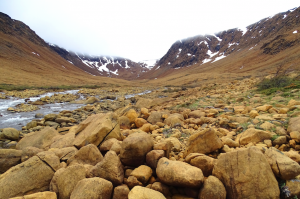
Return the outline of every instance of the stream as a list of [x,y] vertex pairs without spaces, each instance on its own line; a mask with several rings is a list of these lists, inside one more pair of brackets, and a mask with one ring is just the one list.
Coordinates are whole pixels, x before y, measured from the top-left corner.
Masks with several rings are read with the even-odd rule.
[[[7,99],[0,99],[0,129],[5,128],[11,127],[20,130],[28,123],[34,119],[36,114],[39,113],[46,115],[50,113],[58,113],[64,110],[72,111],[81,107],[85,104],[72,104],[68,102],[39,105],[39,109],[31,112],[18,112],[12,113],[6,110],[10,107],[14,107],[18,104],[25,103],[25,99],[11,97]],[[55,94],[77,94],[80,96],[78,100],[85,99],[85,95],[78,93],[79,90],[69,90],[62,92],[50,92],[40,95],[37,97],[30,97],[29,100],[31,101],[35,101],[43,97],[49,96],[49,97]],[[137,95],[142,95],[153,92],[149,90],[147,90],[141,93],[131,94],[123,96],[127,99],[133,97]]]

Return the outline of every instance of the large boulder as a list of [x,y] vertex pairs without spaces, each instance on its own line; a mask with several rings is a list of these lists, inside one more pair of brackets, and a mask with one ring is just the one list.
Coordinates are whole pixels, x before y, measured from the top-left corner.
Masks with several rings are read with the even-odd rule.
[[204,180],[204,177],[202,172],[200,168],[195,167],[183,162],[177,161],[173,161],[164,157],[159,160],[157,167],[156,172],[158,179],[159,177],[159,181],[165,184],[172,186],[176,186],[192,188],[200,188]]
[[78,148],[80,148],[88,144],[93,144],[97,146],[104,141],[111,138],[115,138],[119,140],[123,140],[122,139],[120,132],[120,126],[118,122],[118,118],[116,114],[112,113],[101,113],[99,114],[91,115],[85,120],[79,124],[75,131],[76,136],[75,140],[73,144]]
[[139,186],[136,186],[129,192],[128,199],[166,199],[163,194],[157,191],[147,188]]
[[20,132],[17,130],[13,128],[4,128],[2,132],[4,136],[4,138],[11,140],[19,140],[19,136]]
[[22,152],[21,150],[9,149],[0,149],[0,173],[4,173],[5,172],[12,167],[20,163],[21,163]]
[[33,132],[25,135],[18,143],[16,146],[16,149],[22,150],[26,148],[27,147],[35,147],[40,149],[47,150],[49,149],[51,144],[52,144],[52,138],[59,135],[59,134],[54,128],[50,127],[46,127],[40,131]]
[[138,132],[131,134],[125,139],[123,141],[121,145],[120,159],[124,165],[133,166],[138,166],[144,163],[146,158],[146,154],[150,151],[152,150],[154,143],[151,137],[147,133],[143,132]]
[[199,193],[198,199],[210,199],[208,198],[215,199],[226,199],[226,190],[224,186],[221,181],[217,178],[213,176],[209,176],[204,182],[204,184]]
[[68,166],[70,166],[76,164],[88,164],[93,166],[95,165],[103,159],[103,157],[102,155],[96,146],[92,144],[90,144],[88,145],[83,147],[74,154],[74,156],[70,157],[67,162]]
[[218,137],[214,129],[209,128],[194,134],[190,136],[190,137],[188,140],[187,147],[185,153],[187,155],[191,153],[198,153],[207,154],[219,149],[223,147],[223,143],[222,142]]
[[274,174],[278,177],[282,179],[287,180],[293,179],[300,174],[300,165],[296,162],[287,156],[285,155],[280,151],[275,148],[269,148],[271,149],[266,149],[265,154],[266,157],[269,163],[270,164]]
[[62,168],[55,172],[53,179],[51,180],[50,187],[50,191],[57,193],[59,199],[69,199],[74,188],[80,180],[86,178],[86,171],[84,166],[80,164],[75,164],[77,165],[70,166],[66,168]]
[[104,199],[110,199],[112,194],[113,188],[113,187],[112,183],[104,179],[96,177],[92,178],[88,178],[80,180],[75,187],[70,197],[70,199],[97,199],[95,198]]
[[254,147],[249,148],[221,154],[219,157],[212,174],[218,178],[224,185],[226,189],[227,194],[227,198],[231,199],[254,198],[274,198],[279,199],[280,193],[278,183],[266,158],[258,148]]
[[57,199],[57,196],[55,192],[46,191],[44,192],[39,192],[32,194],[18,197],[10,198],[11,199]]
[[266,131],[260,130],[253,128],[249,128],[244,132],[240,134],[237,138],[236,142],[237,142],[241,145],[246,145],[252,142],[252,143],[256,143],[261,142],[265,140],[270,140],[272,137],[274,135]]
[[296,131],[300,131],[300,117],[293,117],[295,118],[290,118],[287,131],[289,132]]
[[0,197],[2,199],[6,199],[12,197],[18,196],[22,196],[28,194],[49,190],[49,185],[57,168],[60,163],[59,158],[52,153],[48,153],[46,158],[42,153],[41,157],[35,156],[22,163],[15,166],[11,168],[7,171],[4,174],[0,175],[0,188],[1,186]]
[[58,135],[52,138],[52,145],[51,143],[50,148],[62,148],[69,147],[73,146],[73,143],[75,139],[75,133],[71,133],[73,132],[69,133],[68,133],[64,135]]
[[124,175],[124,171],[123,166],[117,154],[113,151],[108,151],[104,157],[104,159],[93,167],[90,171],[90,173],[89,175],[93,177],[99,177],[103,178],[112,182],[114,186],[117,186],[122,184],[123,183]]

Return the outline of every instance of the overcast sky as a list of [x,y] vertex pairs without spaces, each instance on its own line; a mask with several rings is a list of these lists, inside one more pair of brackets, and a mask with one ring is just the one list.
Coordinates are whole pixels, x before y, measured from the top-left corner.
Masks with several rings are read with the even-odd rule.
[[108,55],[124,57],[137,61],[161,58],[168,50],[172,44],[178,40],[201,34],[212,34],[220,31],[238,27],[245,27],[262,19],[275,14],[300,6],[300,0],[253,0],[249,1],[243,0],[187,0],[183,1],[175,0],[152,0],[148,1],[142,0],[53,0],[0,0],[0,12],[4,12],[12,17],[25,23],[47,42],[53,43],[72,51],[96,55]]

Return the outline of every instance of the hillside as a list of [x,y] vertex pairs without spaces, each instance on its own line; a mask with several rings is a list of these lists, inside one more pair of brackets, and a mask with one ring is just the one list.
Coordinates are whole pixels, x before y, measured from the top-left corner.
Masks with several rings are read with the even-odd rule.
[[32,86],[45,86],[68,85],[88,85],[95,84],[99,85],[106,84],[116,84],[125,85],[129,83],[123,80],[112,80],[111,78],[95,77],[80,69],[59,56],[56,52],[51,49],[50,46],[23,22],[12,19],[7,15],[3,13],[0,13],[0,74],[1,84],[25,85]]
[[207,73],[219,76],[220,74],[229,73],[234,76],[237,73],[253,73],[257,74],[268,73],[272,69],[279,65],[289,66],[299,62],[298,46],[300,37],[300,8],[297,8],[281,13],[261,20],[253,24],[248,26],[244,29],[232,29],[220,32],[213,35],[200,35],[177,41],[172,45],[167,53],[161,58],[153,69],[139,78],[142,79],[147,77],[151,79],[160,78],[164,78],[159,82],[168,81],[172,77],[178,80],[180,76],[189,76],[188,79],[193,80],[198,79],[193,77],[196,73]]

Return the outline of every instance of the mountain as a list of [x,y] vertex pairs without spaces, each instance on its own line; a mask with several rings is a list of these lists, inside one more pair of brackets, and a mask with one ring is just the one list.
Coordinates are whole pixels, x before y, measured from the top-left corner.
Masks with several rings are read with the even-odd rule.
[[[299,45],[300,40],[299,36],[300,30],[300,8],[295,8],[286,12],[280,13],[270,17],[261,20],[242,29],[237,28],[224,31],[211,35],[200,35],[177,41],[172,45],[168,51],[158,62],[149,73],[144,74],[141,79],[146,77],[154,78],[166,76],[178,69],[190,70],[186,68],[192,68],[193,72],[206,68],[206,72],[208,65],[215,69],[213,65],[229,59],[234,55],[239,54],[239,59],[243,58],[248,61],[248,65],[254,60],[247,60],[251,55],[250,51],[254,53],[259,51],[259,55],[262,57],[265,55],[273,56],[283,51],[286,51],[295,46]],[[233,63],[236,59],[230,61]]]
[[124,80],[114,80],[110,78],[92,76],[86,72],[70,63],[57,54],[49,45],[24,23],[20,21],[12,19],[7,15],[0,12],[0,74],[1,84],[26,85],[44,86],[67,85],[110,84],[108,83],[119,84],[128,84],[128,82]]
[[103,56],[95,56],[85,55],[69,51],[54,44],[49,44],[52,50],[53,50],[70,63],[92,75],[109,77],[125,79],[130,80],[138,78],[142,73],[149,71],[154,65],[150,66],[148,62],[135,62],[129,59],[119,57]]

